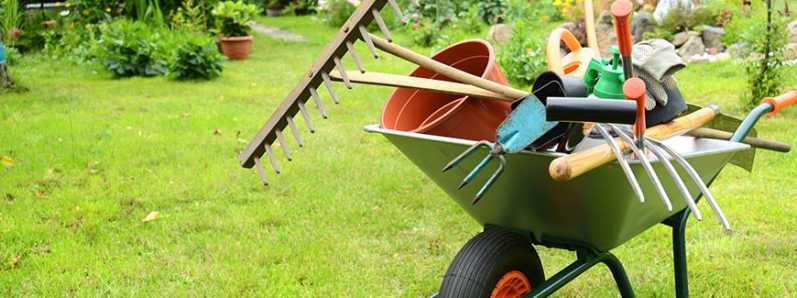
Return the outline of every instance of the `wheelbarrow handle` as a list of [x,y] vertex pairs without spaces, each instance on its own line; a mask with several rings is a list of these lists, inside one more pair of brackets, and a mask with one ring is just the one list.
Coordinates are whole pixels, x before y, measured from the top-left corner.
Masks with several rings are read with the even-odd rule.
[[778,113],[787,107],[792,105],[797,104],[797,91],[789,91],[779,96],[775,97],[769,97],[762,100],[761,104],[770,104],[772,107],[772,111],[767,115],[772,116]]
[[767,98],[763,99],[760,105],[753,109],[743,121],[734,133],[730,140],[734,142],[742,142],[763,115],[768,113],[771,116],[776,114],[785,108],[791,105],[797,104],[797,91],[789,91],[779,96]]
[[[549,176],[556,181],[568,181],[590,171],[615,159],[614,155],[608,145],[601,145],[582,151],[557,158],[549,166]],[[661,140],[677,135],[685,133],[693,129],[701,127],[712,121],[719,112],[719,107],[715,105],[709,105],[709,106],[685,116],[676,119],[671,122],[653,127],[646,131],[646,137]],[[618,139],[621,151],[628,149],[627,145]]]

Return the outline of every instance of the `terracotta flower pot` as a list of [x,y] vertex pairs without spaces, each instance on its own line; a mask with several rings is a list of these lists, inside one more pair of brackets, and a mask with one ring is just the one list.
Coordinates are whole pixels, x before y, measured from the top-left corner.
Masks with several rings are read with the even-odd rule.
[[253,38],[250,34],[249,36],[229,37],[225,36],[220,38],[220,44],[221,50],[224,55],[231,60],[242,60],[247,58],[249,54]]
[[[444,94],[407,88],[398,88],[389,99],[384,107],[381,122],[383,128],[474,140],[484,140],[495,141],[496,130],[511,111],[511,104],[504,102]],[[480,77],[506,85],[507,81],[496,63],[494,50],[488,42],[480,40],[467,40],[451,46],[434,55],[433,59]],[[423,68],[418,68],[409,75],[416,77],[453,81],[445,76]]]

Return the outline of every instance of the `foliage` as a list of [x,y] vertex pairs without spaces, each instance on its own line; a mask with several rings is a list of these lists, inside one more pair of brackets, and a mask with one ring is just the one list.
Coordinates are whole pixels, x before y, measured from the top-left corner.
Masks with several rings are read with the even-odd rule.
[[207,29],[207,17],[204,10],[204,1],[195,4],[195,0],[183,0],[182,5],[173,12],[171,16],[171,25],[173,29],[191,32],[205,32]]
[[290,14],[297,15],[303,15],[310,14],[316,12],[317,8],[318,0],[294,0],[289,3],[285,9],[285,12]]
[[2,19],[0,19],[0,37],[4,43],[11,47],[13,46],[15,41],[21,33],[21,28],[23,14],[18,0],[1,0],[3,4]]
[[79,23],[97,23],[109,21],[124,14],[125,12],[125,2],[116,0],[70,0],[66,2],[67,7],[71,12],[75,21]]
[[715,1],[708,1],[698,8],[689,11],[682,7],[677,7],[670,10],[663,18],[660,25],[657,30],[661,31],[656,35],[663,36],[671,36],[677,33],[692,30],[699,31],[700,27],[704,25],[713,26],[725,26],[730,20],[730,15],[733,11],[732,7],[727,4],[723,1],[713,0]]
[[100,24],[100,36],[93,54],[106,69],[118,77],[143,76],[153,76],[165,74],[167,70],[166,51],[160,43],[161,33],[142,22],[134,22],[122,19],[109,23]]
[[545,50],[544,36],[534,31],[533,28],[522,21],[516,21],[513,28],[514,32],[509,42],[499,48],[498,55],[498,61],[507,76],[511,81],[521,85],[531,85],[539,75],[547,69],[546,61],[544,56]]
[[356,10],[356,7],[350,3],[346,0],[328,0],[322,11],[323,13],[322,19],[325,24],[332,27],[339,27],[343,25],[348,19],[352,13]]
[[211,12],[215,19],[219,33],[225,36],[247,36],[250,29],[249,24],[258,13],[258,9],[256,5],[251,4],[247,4],[242,1],[225,1],[217,4]]
[[212,39],[206,38],[200,38],[196,37],[188,40],[177,47],[174,54],[173,59],[169,67],[169,76],[178,80],[209,80],[217,77],[221,75],[222,69],[223,58],[219,53],[215,43]]
[[152,25],[161,26],[165,25],[165,21],[164,14],[160,6],[160,0],[128,0],[129,9],[135,13],[136,20],[148,23]]
[[508,9],[505,12],[505,18],[508,23],[513,23],[516,21],[524,21],[533,20],[538,21],[541,23],[555,22],[560,21],[563,19],[559,11],[552,1],[534,1],[530,2],[526,0],[506,0]]
[[[558,9],[559,15],[566,19],[573,20],[579,19],[583,18],[584,14],[584,10],[583,9],[584,5],[583,0],[553,0],[552,5]],[[539,2],[544,2],[543,0]]]
[[784,50],[787,42],[786,37],[785,22],[776,14],[772,16],[772,7],[767,7],[768,16],[766,21],[753,23],[742,35],[742,39],[748,41],[751,54],[745,60],[745,68],[748,78],[748,92],[742,96],[742,101],[745,106],[750,107],[757,105],[762,98],[779,94],[783,86],[783,79],[785,68]]
[[478,17],[482,19],[485,23],[490,24],[494,24],[499,22],[500,18],[503,18],[504,13],[507,8],[507,4],[506,0],[486,0],[482,1],[478,1],[476,7],[478,7]]

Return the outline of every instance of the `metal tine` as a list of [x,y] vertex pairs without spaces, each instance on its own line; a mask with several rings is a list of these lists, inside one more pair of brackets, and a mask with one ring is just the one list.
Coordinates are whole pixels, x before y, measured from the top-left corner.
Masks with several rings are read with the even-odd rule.
[[643,151],[638,148],[632,138],[624,132],[617,126],[613,124],[608,124],[616,134],[618,134],[639,159],[644,169],[653,183],[660,198],[670,212],[673,210],[672,203],[655,171]]
[[290,117],[286,118],[286,119],[291,129],[292,134],[297,143],[299,147],[303,147],[303,144],[296,125],[293,119],[293,118]]
[[322,117],[325,119],[329,118],[328,117],[324,107],[323,103],[320,98],[320,97],[315,89],[311,88],[309,90],[313,98],[316,105],[321,113]]
[[321,73],[323,81],[334,103],[335,104],[339,104],[338,100],[337,95],[334,90],[331,79],[328,73]]
[[359,29],[360,33],[363,40],[365,41],[368,48],[374,58],[377,59],[379,58],[374,44],[372,39],[370,38],[370,34],[367,30],[365,26],[361,25],[360,24]]
[[719,218],[726,232],[731,232],[732,230],[730,224],[725,215],[714,198],[713,194],[709,190],[705,183],[693,167],[671,147],[657,140],[649,140],[668,153],[688,174],[701,191],[712,209],[713,209]]
[[595,127],[603,137],[607,143],[610,147],[627,178],[632,188],[638,197],[640,201],[644,203],[645,201],[644,195],[638,182],[635,176],[628,163],[625,159],[622,152],[612,136],[608,132],[605,128],[600,125],[596,125]]
[[351,41],[347,41],[346,44],[349,53],[350,53],[353,60],[359,71],[364,74],[366,72],[363,66],[362,65],[361,60],[356,51]]
[[280,174],[281,172],[279,165],[272,150],[271,145],[267,144],[265,145],[264,145],[266,152],[269,158],[270,164],[271,162],[272,167],[276,174]]
[[492,160],[494,156],[491,154],[489,154],[483,158],[480,162],[463,180],[458,187],[458,189],[461,189],[473,180],[484,167],[485,166]]
[[307,110],[305,106],[305,104],[300,101],[298,104],[300,111],[309,130],[311,134],[316,132],[315,131],[311,119]]
[[696,205],[689,191],[681,178],[671,163],[666,157],[660,148],[650,141],[645,139],[644,143],[651,151],[661,162],[665,168],[671,176],[675,182],[683,197],[694,216],[697,220],[702,221],[702,215]]
[[275,133],[282,149],[288,161],[292,161],[292,157],[288,148],[287,143],[281,130],[275,130]]
[[388,42],[392,42],[392,38],[389,30],[387,26],[381,16],[379,11],[375,9],[372,9],[371,11],[375,20],[376,21],[378,26]]
[[498,156],[500,162],[498,168],[477,193],[472,202],[472,206],[473,205],[477,204],[483,197],[486,192],[495,182],[503,173],[507,163],[506,158],[502,155]]
[[460,155],[456,157],[445,166],[442,170],[442,172],[446,172],[455,166],[460,162],[466,157],[472,153],[481,146],[485,146],[489,147],[490,142],[484,141],[479,141],[460,154]]
[[396,18],[397,16],[402,23],[407,23],[407,21],[404,17],[401,9],[397,1],[395,0],[388,0],[388,2],[395,12]]
[[265,171],[265,170],[260,159],[259,158],[255,158],[254,160],[255,164],[255,168],[262,182],[265,186],[268,186],[269,184]]
[[352,89],[352,85],[347,74],[345,69],[342,63],[340,58],[336,57],[333,60],[342,78],[347,89]]

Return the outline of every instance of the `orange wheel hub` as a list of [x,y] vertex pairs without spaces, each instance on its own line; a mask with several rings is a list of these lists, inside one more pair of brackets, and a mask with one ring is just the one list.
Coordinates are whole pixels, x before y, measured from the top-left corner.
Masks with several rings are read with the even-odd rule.
[[491,294],[491,298],[513,298],[522,297],[531,292],[532,286],[525,274],[519,271],[512,271],[503,275],[501,279],[499,280]]

